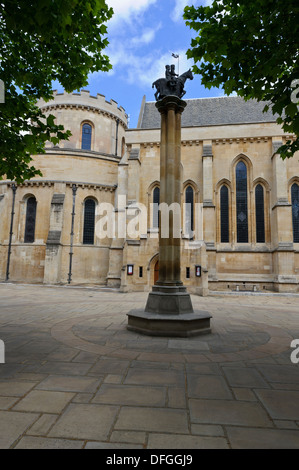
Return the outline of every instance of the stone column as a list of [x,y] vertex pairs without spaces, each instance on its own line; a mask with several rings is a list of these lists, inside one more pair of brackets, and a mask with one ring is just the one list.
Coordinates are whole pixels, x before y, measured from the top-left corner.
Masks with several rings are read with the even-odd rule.
[[[160,174],[160,204],[166,204],[165,208],[170,208],[172,204],[177,204],[179,209],[181,201],[181,115],[187,103],[175,97],[172,96],[157,103],[157,107],[161,115],[161,151]],[[156,285],[163,286],[181,286],[180,273],[180,245],[181,227],[173,212],[169,212],[168,224],[167,226],[166,210],[165,214],[160,212],[159,251],[159,280]],[[163,236],[167,230],[169,234],[167,238]],[[174,228],[174,221],[176,225]]]
[[111,243],[109,254],[109,268],[107,278],[107,287],[120,287],[122,283],[121,280],[121,276],[123,264],[125,237],[125,233],[126,221],[125,217],[126,213],[128,182],[128,156],[126,152],[118,165],[118,186],[115,195],[115,208],[114,212],[116,225],[115,228],[115,236]]
[[161,115],[160,179],[159,269],[159,279],[149,295],[145,310],[134,310],[128,313],[128,329],[149,335],[164,336],[177,336],[186,337],[210,331],[210,321],[211,315],[207,312],[200,312],[194,313],[190,296],[180,278],[181,260],[181,224],[179,219],[181,212],[181,115],[187,103],[176,96],[171,95],[164,98],[155,104]]
[[272,160],[273,178],[272,205],[272,231],[273,255],[274,287],[277,292],[284,292],[297,291],[297,279],[295,274],[294,261],[294,252],[292,226],[292,206],[289,201],[288,192],[287,165],[276,151],[283,143],[280,137],[272,138],[273,152]]
[[46,246],[45,264],[44,273],[44,284],[56,284],[61,282],[61,258],[62,254],[61,237],[63,226],[63,222],[64,216],[63,209],[65,194],[54,193],[51,203],[50,220],[50,224]]
[[208,252],[209,260],[209,276],[213,281],[217,280],[216,259],[216,247],[215,242],[216,238],[215,213],[216,208],[213,202],[213,190],[214,186],[213,181],[213,149],[211,140],[204,140],[203,143],[202,162],[203,182],[203,238],[205,242],[206,250]]

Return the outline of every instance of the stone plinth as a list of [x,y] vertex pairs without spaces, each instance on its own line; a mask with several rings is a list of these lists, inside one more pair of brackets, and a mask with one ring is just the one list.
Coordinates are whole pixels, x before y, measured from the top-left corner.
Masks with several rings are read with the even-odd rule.
[[211,333],[210,322],[211,315],[206,311],[201,311],[190,314],[181,314],[177,315],[167,314],[152,314],[141,309],[139,310],[132,310],[128,315],[128,322],[127,329],[133,331],[143,334],[153,336],[182,337],[187,337],[196,336],[202,334]]
[[[180,278],[181,264],[181,224],[177,222],[175,213],[171,212],[166,222],[159,212],[159,278],[148,298],[145,310],[134,310],[128,313],[128,329],[153,336],[166,336],[185,337],[197,335],[203,333],[210,332],[210,320],[211,316],[207,311],[194,313],[190,296],[187,292]],[[169,208],[173,205],[178,206],[181,213],[181,114],[188,103],[175,96],[167,96],[155,104],[161,115],[160,179],[160,205],[164,204]]]

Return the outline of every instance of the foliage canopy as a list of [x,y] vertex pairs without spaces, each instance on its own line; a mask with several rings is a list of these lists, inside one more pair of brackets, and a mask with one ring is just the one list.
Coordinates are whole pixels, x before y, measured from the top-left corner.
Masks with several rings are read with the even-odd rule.
[[299,148],[299,53],[298,49],[299,37],[299,9],[298,0],[238,0],[214,0],[211,6],[202,7],[187,6],[184,11],[184,17],[187,25],[196,32],[197,36],[191,41],[191,47],[187,52],[187,57],[195,60],[194,73],[202,74],[202,83],[207,87],[222,87],[227,96],[234,92],[246,100],[254,98],[260,101],[266,101],[265,111],[272,107],[273,114],[278,115],[277,121],[286,133],[294,133],[297,138],[293,141],[289,140],[278,151],[283,159],[291,157]]
[[44,144],[48,140],[56,144],[62,139],[68,139],[71,134],[60,125],[55,124],[54,116],[50,115],[47,120],[35,102],[41,97],[47,101],[52,98],[52,81],[58,80],[68,93],[88,85],[88,74],[99,70],[108,71],[111,67],[108,57],[102,53],[108,42],[106,38],[106,21],[110,19],[113,13],[104,0],[0,0],[0,78],[5,84],[5,103],[0,103],[0,176],[19,182],[42,173],[30,165],[31,155],[44,153]]

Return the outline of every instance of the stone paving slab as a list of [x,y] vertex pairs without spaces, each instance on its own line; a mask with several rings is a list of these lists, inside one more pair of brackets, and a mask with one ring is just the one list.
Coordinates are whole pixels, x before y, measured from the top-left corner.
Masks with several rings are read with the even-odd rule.
[[236,399],[242,401],[258,401],[256,396],[254,392],[251,390],[247,388],[232,388],[232,391]]
[[36,386],[36,390],[58,391],[69,392],[84,392],[86,393],[91,392],[95,392],[101,381],[95,378],[71,376],[52,376],[50,375],[42,381]]
[[272,418],[272,419],[295,420],[299,420],[299,405],[298,392],[294,391],[268,390],[256,390],[256,394],[265,407]]
[[158,432],[159,431],[173,433],[180,433],[184,432],[189,434],[187,414],[185,410],[173,410],[162,408],[157,409],[153,408],[124,407],[121,410],[117,421],[115,425],[115,429],[120,430],[154,431]]
[[39,415],[34,413],[8,412],[10,411],[0,411],[0,424],[1,422],[0,431],[0,448],[5,449],[9,448],[19,437],[21,435],[36,421]]
[[273,426],[268,416],[260,404],[228,400],[209,400],[189,399],[190,407],[191,423],[221,424],[226,425],[233,425],[254,426],[269,427]]
[[24,436],[20,441],[15,447],[15,449],[82,449],[84,445],[84,441],[78,441],[63,439],[53,439],[48,438],[36,437]]
[[122,449],[126,450],[139,449],[143,449],[143,446],[138,444],[132,443],[133,444],[116,443],[96,442],[87,442],[85,449],[109,449],[113,450]]
[[299,384],[299,367],[295,364],[291,364],[289,361],[289,365],[262,365],[258,366],[258,369],[267,381],[271,382],[282,383]]
[[146,433],[144,432],[124,431],[114,431],[111,436],[110,439],[111,442],[120,443],[140,444],[144,444],[146,440]]
[[18,399],[15,397],[0,397],[0,410],[7,410],[10,408],[16,403]]
[[226,439],[221,437],[211,437],[178,435],[174,436],[167,434],[150,434],[148,444],[148,449],[228,449],[229,447]]
[[100,405],[90,404],[92,405],[76,404],[71,404],[59,419],[49,433],[49,437],[69,438],[76,439],[92,440],[93,439],[102,440],[106,439],[118,412],[118,407],[112,406]]
[[187,378],[188,382],[188,396],[191,398],[200,398],[223,399],[232,399],[233,397],[232,393],[229,389],[224,378],[220,376],[214,376],[212,375],[208,376],[188,374]]
[[151,406],[160,407],[165,405],[166,401],[166,391],[165,387],[153,387],[135,386],[125,385],[103,384],[93,399],[91,403],[105,404],[143,406]]
[[269,386],[259,372],[252,368],[246,367],[248,368],[242,367],[244,368],[238,367],[223,367],[223,371],[230,386],[232,387],[263,388],[269,388]]
[[148,293],[121,294],[114,291],[80,288],[34,286],[0,283],[0,337],[6,344],[6,363],[0,365],[0,448],[83,448],[111,449],[171,448],[178,449],[209,448],[298,448],[299,424],[299,364],[291,364],[291,340],[298,337],[298,297],[288,296],[286,313],[286,298],[277,296],[234,296],[192,297],[194,309],[207,310],[213,315],[211,334],[189,339],[154,338],[132,333],[126,329],[128,310],[144,307]]
[[209,351],[209,346],[207,342],[203,341],[195,341],[191,339],[190,341],[184,340],[180,340],[178,339],[176,340],[172,339],[174,340],[169,340],[168,344],[168,348],[173,349],[193,350],[196,351]]
[[169,387],[168,390],[168,399],[167,404],[169,408],[175,408],[186,409],[187,406],[186,401],[187,401],[186,392],[185,388],[177,387]]
[[42,391],[34,390],[29,393],[15,405],[13,409],[16,411],[39,412],[52,413],[60,413],[66,406],[74,396],[74,393],[59,392],[47,391]]
[[77,376],[84,375],[88,372],[91,367],[91,364],[76,363],[66,362],[56,362],[52,361],[44,364],[37,370],[38,373],[47,374],[52,374],[71,375],[75,375]]
[[224,437],[224,431],[222,426],[216,425],[210,425],[202,424],[204,425],[198,424],[192,424],[191,427],[191,433],[194,435],[208,436],[217,437]]
[[36,384],[37,383],[32,382],[10,381],[0,381],[0,395],[2,396],[6,396],[21,397],[31,390]]
[[227,427],[227,435],[233,449],[299,449],[299,431],[294,431],[273,429],[269,429],[234,427]]
[[129,366],[129,361],[118,359],[119,360],[113,359],[114,360],[108,359],[104,359],[106,360],[101,360],[91,367],[88,373],[90,375],[96,376],[109,373],[109,374],[118,375],[122,374],[126,371]]
[[185,378],[183,373],[176,371],[151,369],[138,369],[134,368],[134,369],[129,370],[124,383],[128,384],[149,385],[157,385],[180,386],[184,386],[185,382]]
[[49,431],[54,424],[57,420],[59,416],[58,414],[51,414],[45,413],[40,416],[40,417],[27,432],[28,435],[35,436],[46,436]]

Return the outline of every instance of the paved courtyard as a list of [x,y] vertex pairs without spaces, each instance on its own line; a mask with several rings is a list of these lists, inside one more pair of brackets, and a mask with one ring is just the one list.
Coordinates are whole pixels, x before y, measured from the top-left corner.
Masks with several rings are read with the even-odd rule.
[[138,335],[126,329],[128,311],[145,305],[148,293],[123,294],[103,289],[35,286],[1,283],[0,288],[0,339],[5,342],[5,364],[0,364],[0,448],[64,448],[141,449],[270,448],[299,448],[299,365],[291,362],[291,341],[299,336],[299,296],[259,295],[211,295],[205,298],[192,296],[194,308],[209,311],[212,315],[212,333],[191,339],[157,338]]

